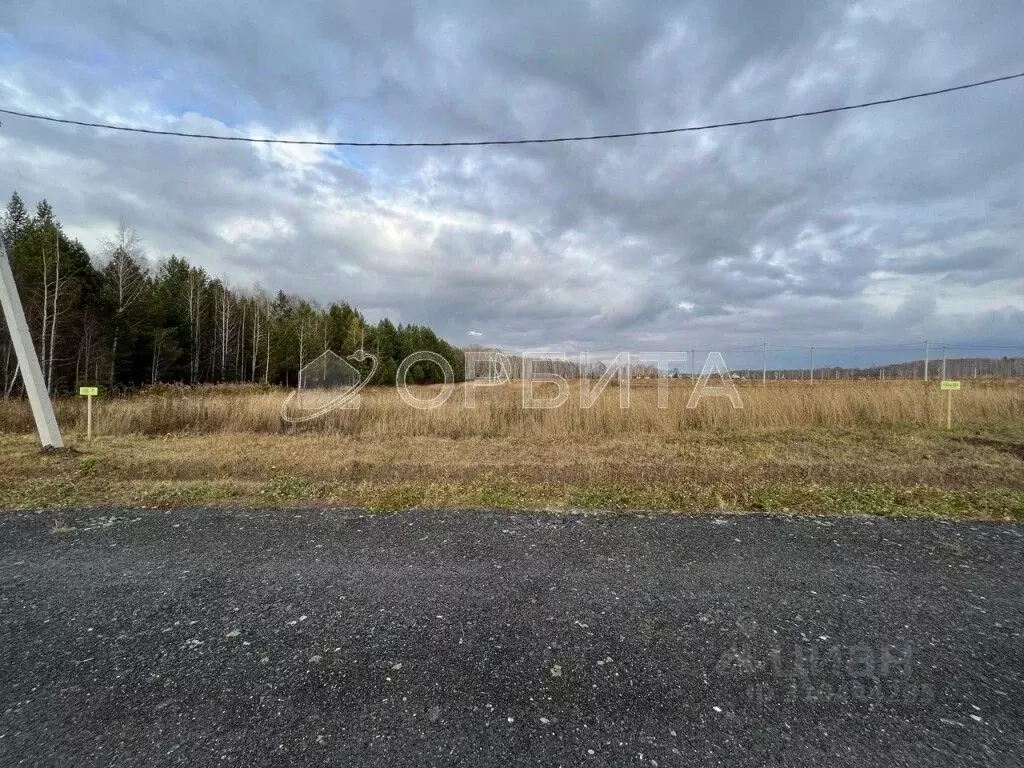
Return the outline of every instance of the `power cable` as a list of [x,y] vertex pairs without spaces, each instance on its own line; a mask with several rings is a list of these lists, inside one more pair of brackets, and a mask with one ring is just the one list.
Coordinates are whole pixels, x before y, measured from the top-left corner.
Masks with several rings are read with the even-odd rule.
[[527,139],[445,141],[380,142],[376,141],[336,141],[260,138],[248,136],[228,136],[152,129],[70,119],[0,108],[0,113],[21,118],[75,126],[151,135],[261,144],[336,147],[456,147],[539,144],[580,142],[685,133],[777,122],[806,117],[837,113],[903,102],[956,92],[1023,78],[1024,72],[1012,74],[934,90],[841,106],[759,118],[664,129],[626,132]]

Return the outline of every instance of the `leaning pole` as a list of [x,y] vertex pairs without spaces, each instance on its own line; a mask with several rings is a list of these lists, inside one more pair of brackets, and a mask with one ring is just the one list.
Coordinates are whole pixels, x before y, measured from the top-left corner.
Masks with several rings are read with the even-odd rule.
[[63,443],[50,398],[44,382],[41,367],[33,345],[5,245],[0,236],[0,300],[5,321],[12,339],[21,373],[30,404],[40,441],[43,447],[62,448]]

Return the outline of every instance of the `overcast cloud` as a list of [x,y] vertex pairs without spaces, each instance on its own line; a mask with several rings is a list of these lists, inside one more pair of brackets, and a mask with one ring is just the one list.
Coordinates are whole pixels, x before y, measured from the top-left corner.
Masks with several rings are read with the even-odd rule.
[[[573,351],[580,348],[682,349],[753,344],[890,344],[921,339],[1024,346],[1024,80],[926,100],[790,122],[693,134],[574,144],[478,148],[340,150],[274,147],[149,137],[4,118],[0,136],[0,194],[49,199],[68,230],[93,250],[122,216],[141,233],[152,261],[176,252],[240,287],[258,284],[326,302],[346,299],[370,316],[431,325],[452,342]],[[848,3],[787,1],[662,3],[614,0],[501,4],[332,2],[307,11],[267,0],[237,5],[195,0],[93,3],[25,0],[6,4],[0,22],[0,106],[67,117],[227,135],[391,141],[508,138],[660,128],[810,109],[891,96],[1020,71],[1024,6],[1018,0]]]

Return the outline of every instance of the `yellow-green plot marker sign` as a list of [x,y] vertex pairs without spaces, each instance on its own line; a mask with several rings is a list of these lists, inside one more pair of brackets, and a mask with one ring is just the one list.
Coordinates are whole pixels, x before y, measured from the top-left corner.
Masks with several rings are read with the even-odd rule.
[[91,441],[92,421],[92,398],[98,395],[99,391],[98,387],[80,387],[78,395],[87,397],[87,439]]
[[961,388],[961,381],[953,380],[941,380],[941,390],[947,391],[947,429],[951,429],[951,413],[952,391],[959,391]]

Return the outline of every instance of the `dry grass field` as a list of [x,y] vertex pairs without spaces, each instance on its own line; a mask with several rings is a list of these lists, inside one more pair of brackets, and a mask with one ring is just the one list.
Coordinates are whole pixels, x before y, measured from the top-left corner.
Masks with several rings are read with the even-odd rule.
[[[692,387],[690,382],[668,382],[661,409],[655,381],[632,381],[629,408],[621,409],[618,388],[609,385],[591,408],[580,408],[579,384],[573,384],[568,403],[557,409],[524,409],[520,383],[473,389],[474,408],[466,408],[467,392],[459,384],[443,406],[424,411],[404,404],[394,388],[370,388],[361,392],[359,408],[335,410],[310,422],[292,425],[281,419],[281,407],[289,390],[232,386],[191,388],[163,387],[124,397],[94,400],[94,434],[107,436],[189,434],[277,434],[297,432],[376,439],[419,436],[442,438],[559,438],[585,441],[637,435],[669,436],[692,430],[725,429],[733,430],[826,427],[916,426],[926,428],[945,425],[946,395],[935,382],[793,382],[739,385],[744,408],[734,409],[727,398],[705,397],[694,410],[686,407]],[[1024,423],[1024,381],[968,381],[964,390],[953,394],[955,422],[961,426],[985,427]],[[0,433],[30,433],[34,426],[26,401],[0,399]],[[77,434],[85,431],[85,399],[64,397],[56,402],[57,419],[65,433]],[[409,388],[414,396],[425,401],[440,394],[440,386]],[[554,385],[540,383],[535,390],[538,397],[554,395]]]
[[[620,409],[618,391],[610,386],[590,409],[580,409],[578,389],[559,409],[524,409],[519,384],[475,389],[475,408],[467,408],[461,384],[443,407],[420,411],[401,402],[395,389],[364,389],[358,409],[338,411],[296,426],[280,419],[285,390],[236,387],[168,388],[94,402],[95,440],[85,442],[84,399],[60,399],[57,415],[73,453],[40,454],[26,402],[0,401],[0,507],[41,507],[115,503],[151,506],[202,504],[325,504],[383,509],[436,506],[479,506],[516,508],[649,509],[684,511],[755,509],[835,513],[924,514],[1024,520],[1024,382],[969,381],[953,397],[954,430],[945,430],[946,397],[935,382],[800,382],[740,385],[744,409],[733,409],[725,398],[707,398],[695,409],[686,409],[691,383],[671,382],[660,409],[655,382],[633,382],[629,409]],[[416,398],[433,398],[439,387],[413,389]]]

